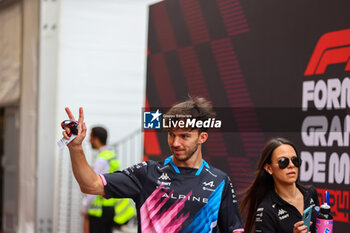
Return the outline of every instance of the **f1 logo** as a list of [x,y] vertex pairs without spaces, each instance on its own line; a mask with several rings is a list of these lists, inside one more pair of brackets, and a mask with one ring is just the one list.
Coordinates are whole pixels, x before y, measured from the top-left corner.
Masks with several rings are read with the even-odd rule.
[[325,71],[328,65],[342,63],[347,63],[344,71],[350,71],[350,28],[345,30],[330,32],[322,35],[318,42],[312,55],[308,65],[304,73],[305,76],[308,76],[317,74],[321,74],[325,73]]

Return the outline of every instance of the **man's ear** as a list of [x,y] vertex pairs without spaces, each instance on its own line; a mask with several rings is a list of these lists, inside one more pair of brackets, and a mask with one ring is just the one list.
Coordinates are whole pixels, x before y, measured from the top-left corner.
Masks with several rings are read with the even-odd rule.
[[266,163],[264,166],[265,171],[271,175],[272,175],[272,169],[270,164]]
[[201,144],[205,142],[206,142],[206,141],[208,137],[208,133],[206,132],[201,132],[199,136],[199,140],[198,143]]

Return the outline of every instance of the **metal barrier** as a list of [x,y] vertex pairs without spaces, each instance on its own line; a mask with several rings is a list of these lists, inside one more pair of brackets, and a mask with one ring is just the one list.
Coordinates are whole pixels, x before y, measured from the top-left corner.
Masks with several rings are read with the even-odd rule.
[[141,162],[143,155],[143,136],[142,132],[139,128],[123,139],[115,143],[110,145],[112,149],[113,150],[114,150],[118,159],[120,160],[121,164],[121,169],[124,169],[128,167],[137,163]]
[[[64,148],[59,154],[57,170],[56,185],[57,194],[56,195],[54,227],[54,233],[83,233],[83,221],[81,213],[81,206],[83,194],[81,192],[78,184],[73,175],[68,149]],[[143,135],[141,130],[139,129],[117,142],[109,145],[116,153],[117,157],[121,163],[121,169],[124,169],[134,164],[141,162],[143,154]],[[86,141],[83,146],[87,161],[91,165],[98,152],[92,150],[90,145]]]

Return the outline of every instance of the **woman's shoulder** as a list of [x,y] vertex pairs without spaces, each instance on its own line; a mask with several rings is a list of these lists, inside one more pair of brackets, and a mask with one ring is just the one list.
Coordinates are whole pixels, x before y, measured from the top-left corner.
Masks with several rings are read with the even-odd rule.
[[258,226],[269,224],[271,224],[270,225],[276,221],[277,212],[276,207],[277,209],[276,204],[273,200],[272,196],[270,195],[266,195],[265,197],[260,204],[259,204],[257,209],[256,210],[256,222]]
[[258,210],[259,208],[262,209],[260,208],[267,209],[273,209],[274,207],[275,202],[274,202],[272,197],[273,197],[272,193],[270,191],[269,194],[268,192],[258,206]]

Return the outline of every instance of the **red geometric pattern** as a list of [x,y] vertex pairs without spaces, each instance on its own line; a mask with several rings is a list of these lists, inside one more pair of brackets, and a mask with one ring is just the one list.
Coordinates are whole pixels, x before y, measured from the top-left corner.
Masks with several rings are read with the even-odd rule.
[[[207,152],[206,157],[213,162],[220,157],[220,161],[227,161],[216,166],[228,172],[238,189],[244,189],[251,181],[252,177],[245,174],[254,174],[254,168],[251,167],[249,158],[257,158],[265,140],[255,113],[252,109],[253,104],[250,94],[240,67],[239,60],[235,53],[231,38],[240,34],[249,32],[249,27],[240,3],[236,0],[209,0],[209,5],[198,0],[166,0],[150,7],[150,28],[155,29],[149,35],[149,52],[148,56],[149,70],[147,80],[154,86],[147,86],[147,97],[151,107],[168,107],[181,100],[176,98],[175,90],[181,88],[188,90],[188,94],[194,96],[202,96],[212,101],[214,106],[224,106],[232,109],[232,121],[237,127],[241,140],[241,144],[245,154],[233,154],[230,139],[222,132],[211,132],[205,146]],[[152,136],[148,140],[145,133],[145,151],[146,157],[152,149],[147,144],[154,145],[154,139],[159,138]],[[180,69],[184,79],[172,77],[168,70],[174,70],[174,64],[179,64],[176,70]],[[179,15],[175,17],[169,14],[175,5],[180,11]],[[213,25],[209,25],[212,21],[213,17],[223,24],[213,29]],[[201,55],[204,50],[208,56],[212,56],[214,63]],[[210,68],[213,78],[204,72],[204,68]],[[175,35],[174,31],[179,31],[179,26],[183,35]],[[176,41],[183,36],[191,41],[183,39],[181,43]],[[226,104],[222,102],[214,102],[218,99],[224,100]],[[203,9],[208,6],[217,8],[215,9]],[[159,148],[167,148],[166,144]],[[217,35],[223,35],[219,39]],[[168,59],[171,52],[171,60]],[[169,151],[162,151],[163,154]],[[215,78],[215,82],[210,81]],[[158,95],[153,95],[154,91]]]
[[249,28],[244,14],[241,6],[238,0],[217,0],[218,7],[221,13],[227,32],[229,36],[232,36],[248,32]]
[[206,27],[202,13],[199,4],[198,0],[179,0],[180,4],[183,11],[185,20],[187,24],[188,28],[191,38],[193,45],[201,43],[209,42],[210,39],[207,27]]

